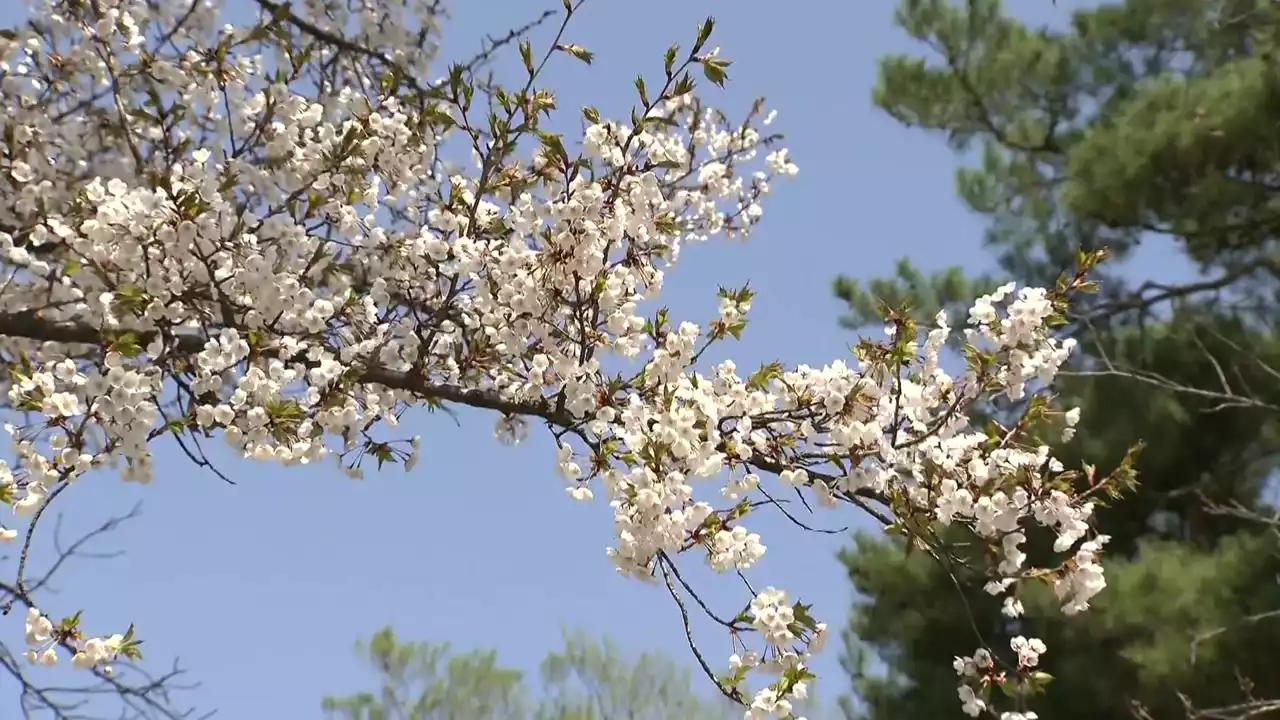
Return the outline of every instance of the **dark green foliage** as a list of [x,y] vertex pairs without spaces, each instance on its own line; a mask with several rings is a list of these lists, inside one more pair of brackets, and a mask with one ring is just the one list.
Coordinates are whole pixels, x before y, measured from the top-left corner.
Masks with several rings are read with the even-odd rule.
[[[931,51],[928,57],[894,56],[883,59],[874,102],[904,124],[941,133],[955,149],[977,150],[979,165],[958,172],[957,189],[968,206],[991,219],[987,240],[1004,270],[1023,282],[1048,283],[1069,265],[1076,249],[1106,246],[1122,261],[1141,243],[1173,244],[1222,284],[1198,293],[1219,296],[1225,287],[1236,304],[1251,294],[1249,308],[1274,307],[1277,270],[1275,240],[1280,221],[1280,131],[1280,63],[1275,60],[1280,6],[1265,0],[1138,0],[1075,14],[1069,32],[1028,28],[1004,12],[996,0],[973,0],[963,7],[941,0],[906,0],[896,13],[899,24]],[[858,320],[866,320],[875,308],[859,284],[843,278],[836,286]],[[930,278],[944,301],[960,300],[968,288],[952,270]],[[1111,273],[1100,302],[1111,302],[1138,289]]]
[[[1042,720],[1131,718],[1138,703],[1155,719],[1187,717],[1179,691],[1204,708],[1244,700],[1239,676],[1250,678],[1256,697],[1280,697],[1280,618],[1264,615],[1280,608],[1276,533],[1266,523],[1212,510],[1226,506],[1247,514],[1270,512],[1261,497],[1280,451],[1280,342],[1275,333],[1280,289],[1280,75],[1280,5],[1262,0],[1133,0],[1077,12],[1062,31],[1027,27],[991,0],[904,0],[895,17],[927,55],[883,58],[875,102],[898,121],[943,136],[954,149],[973,151],[976,165],[959,170],[956,188],[968,207],[990,219],[986,240],[1004,275],[1030,285],[1052,282],[1079,249],[1109,248],[1116,260],[1102,269],[1102,292],[1083,306],[1070,327],[1085,351],[1060,389],[1062,403],[1084,408],[1077,438],[1055,449],[1069,468],[1087,460],[1107,472],[1136,440],[1144,440],[1137,494],[1099,512],[1098,525],[1113,536],[1106,559],[1109,586],[1088,614],[1064,619],[1046,588],[1022,598],[1029,614],[1019,623],[999,621],[994,601],[979,590],[961,597],[953,579],[924,555],[907,555],[895,544],[864,537],[842,556],[854,586],[866,599],[853,610],[846,663],[862,706],[848,705],[846,715],[877,720],[960,716],[948,654],[968,654],[983,641],[1000,651],[1015,634],[1040,636],[1050,647],[1045,661],[1056,678],[1036,710]],[[958,322],[963,303],[994,285],[992,277],[971,278],[955,268],[928,276],[903,261],[893,277],[864,284],[839,278],[835,291],[850,304],[846,326],[872,322],[880,302],[930,315],[946,308]],[[1184,257],[1205,276],[1180,283],[1157,277],[1133,259],[1145,243]],[[1043,553],[1046,538],[1032,538],[1029,553]]]
[[[846,705],[848,716],[876,718],[958,717],[954,673],[944,660],[947,654],[970,654],[979,643],[977,633],[998,649],[1015,633],[1043,638],[1051,651],[1046,660],[1055,678],[1035,708],[1042,719],[1132,718],[1131,702],[1141,702],[1155,718],[1184,718],[1183,706],[1176,692],[1183,692],[1202,707],[1233,705],[1242,699],[1236,671],[1256,682],[1255,692],[1264,698],[1280,695],[1274,649],[1280,637],[1270,617],[1250,623],[1249,616],[1280,608],[1280,589],[1274,578],[1280,567],[1273,537],[1240,533],[1221,539],[1211,553],[1178,542],[1149,538],[1142,541],[1132,560],[1111,558],[1107,570],[1109,587],[1088,613],[1064,619],[1047,588],[1022,597],[1028,613],[1020,624],[998,622],[997,606],[979,592],[967,596],[978,624],[975,628],[949,576],[922,554],[905,555],[899,547],[864,537],[843,556],[858,590],[874,600],[857,611],[848,629],[845,665],[853,677],[862,706]],[[867,662],[874,654],[889,665],[892,673],[886,677]]]
[[[1107,565],[1109,587],[1088,614],[1064,618],[1048,591],[1022,597],[1028,613],[1021,625],[1002,621],[996,602],[980,590],[967,592],[963,601],[953,578],[925,554],[905,555],[899,545],[864,536],[842,556],[856,590],[868,600],[856,607],[846,638],[850,648],[846,663],[869,718],[956,717],[953,671],[944,660],[950,655],[970,654],[982,641],[999,650],[1017,633],[1042,637],[1051,649],[1046,661],[1056,678],[1037,710],[1045,720],[1130,717],[1130,701],[1140,701],[1159,717],[1182,717],[1178,690],[1209,704],[1224,704],[1240,697],[1236,668],[1266,690],[1280,696],[1280,678],[1273,649],[1280,641],[1280,621],[1227,631],[1202,644],[1194,667],[1189,661],[1192,639],[1216,628],[1234,626],[1248,615],[1280,607],[1279,562],[1274,535],[1240,532],[1251,524],[1210,512],[1205,505],[1254,507],[1276,453],[1270,410],[1254,408],[1212,409],[1219,403],[1118,376],[1088,376],[1069,380],[1061,386],[1066,401],[1086,408],[1076,439],[1059,447],[1058,454],[1070,468],[1088,459],[1106,471],[1140,438],[1148,443],[1137,464],[1142,484],[1134,495],[1098,511],[1098,525],[1112,534]],[[1205,377],[1209,361],[1178,327],[1194,328],[1190,320],[1181,324],[1113,332],[1110,358],[1184,384]],[[889,665],[887,678],[866,663],[872,655]],[[1043,553],[1047,538],[1039,537],[1028,547],[1033,556]]]

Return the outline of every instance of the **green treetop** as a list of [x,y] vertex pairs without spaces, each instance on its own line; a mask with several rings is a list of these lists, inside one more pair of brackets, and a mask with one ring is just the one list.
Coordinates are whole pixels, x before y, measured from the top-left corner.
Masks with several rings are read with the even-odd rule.
[[[1065,621],[1049,589],[1024,595],[1025,617],[978,627],[970,617],[990,617],[990,596],[956,589],[963,567],[946,569],[897,545],[862,537],[843,557],[855,588],[865,596],[851,618],[847,662],[860,703],[848,703],[847,715],[874,718],[954,717],[954,674],[935,660],[939,648],[967,656],[981,642],[997,647],[1016,634],[1044,638],[1057,676],[1036,709],[1041,718],[1186,718],[1180,691],[1201,709],[1280,696],[1280,676],[1273,649],[1280,646],[1280,621],[1265,614],[1280,607],[1275,536],[1264,531],[1262,492],[1275,467],[1280,396],[1280,347],[1274,333],[1280,289],[1275,239],[1280,223],[1280,66],[1274,58],[1280,7],[1268,2],[1213,0],[1136,0],[1076,12],[1065,29],[1029,28],[993,1],[904,0],[895,19],[925,52],[882,59],[875,103],[902,123],[939,134],[957,151],[976,151],[976,163],[958,171],[957,190],[968,207],[989,219],[986,242],[1003,272],[1028,285],[1051,282],[1080,250],[1107,248],[1114,258],[1100,275],[1100,291],[1064,328],[1078,337],[1084,351],[1060,389],[1064,402],[1085,408],[1076,437],[1054,449],[1069,468],[1088,458],[1104,472],[1138,439],[1147,443],[1136,464],[1141,482],[1138,492],[1099,512],[1109,533],[1107,585],[1091,612]],[[873,322],[879,302],[931,315],[994,283],[953,268],[926,274],[903,261],[892,277],[864,284],[838,278],[835,291],[850,304],[846,326]],[[1185,259],[1204,276],[1176,284],[1154,276],[1133,258],[1144,243]],[[1034,557],[1050,539],[1032,538],[1027,551]],[[1245,717],[1257,704],[1220,717]],[[1009,408],[991,407],[997,420]]]
[[454,653],[447,644],[401,641],[388,626],[357,646],[359,653],[368,660],[379,676],[379,690],[324,698],[323,708],[333,720],[662,720],[677,718],[693,720],[725,720],[741,715],[726,700],[705,698],[694,691],[690,673],[672,659],[653,651],[629,659],[609,639],[595,640],[579,632],[565,635],[563,648],[546,656],[541,665],[542,691],[536,699],[521,671],[501,666],[493,649]]

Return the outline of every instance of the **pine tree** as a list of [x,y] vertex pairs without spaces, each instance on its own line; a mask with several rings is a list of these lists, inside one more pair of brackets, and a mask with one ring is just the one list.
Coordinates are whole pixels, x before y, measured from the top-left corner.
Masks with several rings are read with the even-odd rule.
[[[1138,493],[1100,511],[1110,534],[1107,590],[1087,617],[1064,621],[1048,591],[1025,596],[1026,617],[984,628],[972,624],[993,601],[978,591],[961,594],[951,573],[893,544],[862,537],[843,556],[851,581],[865,599],[853,608],[846,661],[859,702],[847,703],[846,715],[879,719],[957,716],[951,669],[936,662],[939,647],[969,655],[981,638],[994,646],[1020,633],[1046,640],[1057,676],[1037,710],[1042,718],[1185,718],[1182,692],[1200,709],[1280,696],[1279,619],[1265,614],[1280,607],[1278,543],[1265,522],[1262,493],[1277,463],[1280,349],[1274,334],[1280,275],[1275,237],[1280,223],[1280,65],[1275,56],[1280,6],[1248,0],[1135,0],[1076,12],[1065,30],[1027,27],[992,0],[970,0],[963,7],[940,0],[904,0],[895,16],[900,27],[929,50],[927,55],[883,58],[875,98],[877,105],[905,125],[942,135],[956,151],[977,151],[978,164],[959,170],[957,188],[966,205],[990,219],[986,242],[1003,270],[1025,284],[1052,281],[1078,251],[1106,247],[1113,256],[1096,297],[1069,326],[1086,350],[1062,391],[1065,399],[1087,409],[1074,439],[1054,449],[1067,465],[1116,463],[1134,441],[1143,440]],[[992,282],[952,268],[928,276],[903,261],[894,277],[863,284],[838,278],[835,292],[850,304],[845,325],[862,325],[881,302],[931,315]],[[1160,282],[1128,259],[1149,244],[1186,257],[1204,276],[1181,284]]]

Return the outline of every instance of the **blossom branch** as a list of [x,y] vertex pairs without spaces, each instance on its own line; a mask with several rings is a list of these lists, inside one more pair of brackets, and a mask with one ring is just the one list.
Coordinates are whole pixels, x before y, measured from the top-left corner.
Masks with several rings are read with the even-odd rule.
[[[938,355],[955,332],[942,316],[927,328],[894,313],[886,341],[863,340],[848,357],[819,368],[772,363],[744,375],[732,361],[707,364],[709,347],[742,336],[755,294],[750,287],[720,289],[718,315],[701,326],[652,307],[683,246],[715,237],[745,238],[758,226],[773,185],[798,173],[761,100],[737,123],[703,102],[698,84],[723,85],[732,63],[709,43],[715,20],[707,18],[686,46],[666,50],[657,80],[636,79],[637,102],[620,122],[586,106],[582,138],[563,138],[544,122],[560,110],[542,72],[556,58],[591,64],[593,52],[563,39],[580,2],[568,2],[555,38],[538,52],[524,34],[550,14],[483,47],[476,63],[511,44],[526,72],[513,87],[476,83],[471,65],[453,65],[441,83],[424,87],[438,49],[439,3],[397,0],[362,9],[327,0],[297,5],[261,0],[257,21],[224,28],[211,4],[99,0],[46,12],[20,36],[0,38],[0,125],[11,129],[0,165],[0,245],[0,353],[9,370],[0,400],[23,419],[7,427],[14,461],[0,465],[0,497],[33,537],[44,508],[94,468],[113,467],[125,481],[148,483],[155,477],[152,444],[169,435],[197,466],[210,467],[200,441],[218,439],[245,459],[294,466],[332,458],[349,477],[361,477],[367,464],[417,464],[420,440],[395,431],[408,411],[462,405],[494,411],[499,441],[523,441],[531,422],[547,426],[567,495],[583,502],[605,493],[616,533],[608,558],[625,576],[667,583],[695,659],[724,695],[744,704],[747,718],[790,717],[814,676],[808,664],[826,643],[827,625],[786,591],[746,579],[768,548],[747,526],[767,506],[809,531],[768,486],[776,482],[812,514],[858,508],[943,561],[951,559],[936,528],[955,526],[983,551],[973,575],[1008,602],[1019,581],[1048,578],[1069,613],[1080,612],[1105,585],[1090,494],[1131,481],[1068,471],[1049,452],[1044,428],[1069,432],[1079,412],[1051,407],[1049,387],[1074,346],[1055,335],[1096,256],[1050,290],[1005,287],[976,301],[965,329],[965,369],[953,377]],[[138,652],[133,632],[86,637],[77,614],[56,624],[30,599],[22,566],[11,599],[27,606],[29,657],[47,665],[64,656],[101,677]],[[997,702],[980,694],[997,685],[1018,696],[1034,692],[1041,642],[1022,638],[1007,674],[976,655],[959,668],[964,710],[995,713]],[[743,582],[744,610],[731,619],[713,614],[677,565],[692,560]],[[734,640],[727,675],[718,677],[693,636],[685,592]],[[1027,402],[1011,428],[980,427],[974,409],[998,396]],[[1020,546],[1032,531],[1056,533],[1054,565],[1030,568]],[[452,164],[454,152],[472,156],[472,168]]]

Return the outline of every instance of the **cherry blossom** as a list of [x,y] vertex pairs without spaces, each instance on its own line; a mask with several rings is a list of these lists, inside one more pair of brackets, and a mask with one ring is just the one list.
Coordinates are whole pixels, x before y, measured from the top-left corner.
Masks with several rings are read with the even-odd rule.
[[[885,341],[866,340],[825,367],[766,365],[754,371],[702,361],[707,348],[743,334],[756,298],[750,287],[720,289],[717,316],[699,324],[657,306],[664,280],[686,244],[749,237],[761,221],[774,184],[799,174],[763,101],[735,120],[705,103],[732,64],[709,43],[711,19],[637,82],[634,108],[581,109],[581,137],[569,140],[546,129],[565,112],[540,77],[548,62],[591,62],[591,51],[564,41],[581,1],[565,3],[555,41],[537,49],[518,30],[486,51],[518,51],[525,74],[509,86],[479,81],[474,63],[437,67],[441,10],[428,0],[355,4],[259,0],[256,21],[228,26],[213,0],[40,0],[27,23],[0,38],[0,173],[1,351],[9,369],[4,396],[22,420],[6,427],[12,450],[0,487],[15,516],[4,539],[30,538],[45,507],[92,469],[112,468],[124,482],[152,483],[156,442],[175,442],[196,464],[218,472],[203,455],[202,440],[224,442],[246,459],[289,466],[333,461],[355,479],[372,466],[417,464],[420,442],[396,430],[405,412],[464,405],[493,411],[497,440],[512,445],[543,425],[568,495],[612,514],[616,538],[606,554],[619,573],[666,586],[681,610],[691,651],[720,692],[742,704],[746,718],[790,717],[814,676],[807,663],[827,642],[827,627],[793,591],[748,589],[739,615],[709,610],[679,567],[698,558],[735,583],[767,553],[766,539],[749,529],[757,513],[781,511],[769,488],[812,497],[819,513],[863,512],[913,544],[946,554],[935,532],[944,525],[963,528],[990,552],[973,576],[1019,615],[1016,587],[1025,579],[1050,579],[1066,613],[1079,612],[1105,585],[1092,499],[1124,479],[1065,469],[1037,433],[1070,434],[1080,411],[1053,408],[1048,391],[1075,344],[1054,334],[1099,256],[1089,255],[1053,289],[1004,287],[974,303],[965,329],[964,371],[947,373],[942,352],[956,333],[940,315],[929,328],[891,311]],[[85,636],[79,613],[55,624],[23,582],[22,571],[3,591],[27,609],[28,660],[46,665],[69,653],[73,665],[109,675],[116,658],[139,656],[134,633]],[[986,649],[956,661],[961,711],[997,713],[992,684],[1032,684],[1044,643],[1020,637],[1007,673]],[[697,605],[733,638],[732,658],[707,657],[693,637],[687,611]],[[1055,533],[1059,565],[1031,568],[1020,546],[1037,528]],[[1012,425],[978,423],[974,412],[996,398],[1021,405]]]

